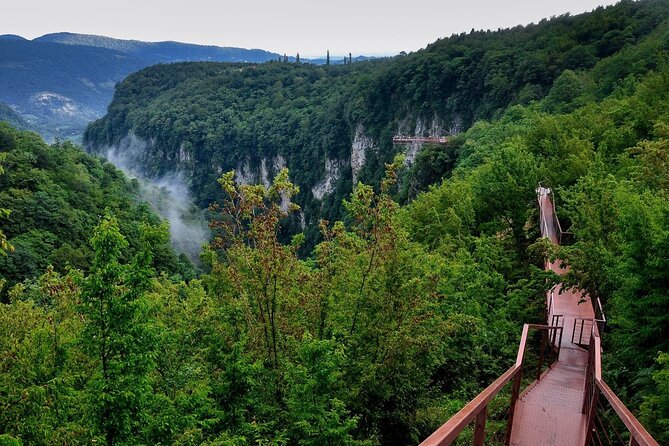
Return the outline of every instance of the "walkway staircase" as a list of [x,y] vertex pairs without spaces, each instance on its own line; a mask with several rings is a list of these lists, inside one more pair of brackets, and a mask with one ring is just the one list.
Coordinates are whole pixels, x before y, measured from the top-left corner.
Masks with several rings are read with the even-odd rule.
[[[423,442],[421,446],[444,446],[454,443],[462,431],[471,427],[474,446],[486,445],[487,406],[489,402],[505,390],[510,390],[510,404],[506,419],[506,430],[503,443],[507,446],[551,446],[630,445],[659,446],[601,378],[601,351],[600,334],[606,321],[599,300],[593,301],[582,291],[566,289],[560,283],[546,295],[547,325],[524,325],[516,363],[505,373]],[[556,217],[551,189],[540,186],[537,190],[540,213],[541,235],[559,245],[565,236]],[[521,392],[523,372],[531,370],[527,354],[530,330],[541,332],[541,345],[535,379]],[[545,267],[560,275],[565,274],[569,269],[559,259],[554,262],[546,262]],[[565,327],[572,333],[563,337]],[[493,439],[489,444],[501,444]]]

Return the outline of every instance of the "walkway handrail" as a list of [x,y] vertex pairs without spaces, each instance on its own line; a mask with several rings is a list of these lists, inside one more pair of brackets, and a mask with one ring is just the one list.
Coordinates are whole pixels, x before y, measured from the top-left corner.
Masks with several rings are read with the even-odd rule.
[[[443,446],[450,445],[474,418],[478,418],[483,411],[487,411],[487,405],[511,380],[518,376],[522,366],[515,364],[470,402],[431,435],[420,444],[420,446]],[[477,430],[480,423],[477,421]]]
[[589,350],[589,356],[582,412],[587,415],[588,423],[586,445],[592,443],[593,436],[596,432],[595,418],[600,394],[605,398],[630,433],[629,446],[660,446],[602,379],[601,352],[601,340],[596,323],[592,329]]
[[[515,364],[465,406],[420,444],[420,446],[449,446],[467,426],[476,418],[476,423],[473,442],[474,446],[482,446],[485,438],[485,427],[487,419],[487,405],[510,381],[514,380],[507,424],[505,444],[509,446],[516,402],[519,396],[523,371],[523,365],[529,329],[550,330],[559,330],[561,339],[563,327],[546,325],[524,324]],[[555,336],[552,342],[555,346]],[[558,345],[558,359],[559,357],[559,343]]]
[[555,286],[547,293],[548,298],[547,307],[546,318],[547,322],[552,320],[554,305],[554,299],[555,301],[554,294]]
[[[594,325],[596,325],[599,332],[602,332],[603,324],[607,323],[605,319],[589,318],[579,317],[575,317],[574,319],[571,342],[574,344],[582,346],[589,346],[589,342],[591,341],[591,333]],[[576,335],[577,326],[580,324],[580,329],[578,337]],[[584,338],[584,330],[588,343],[583,342]],[[590,327],[586,329],[586,322],[590,322]]]

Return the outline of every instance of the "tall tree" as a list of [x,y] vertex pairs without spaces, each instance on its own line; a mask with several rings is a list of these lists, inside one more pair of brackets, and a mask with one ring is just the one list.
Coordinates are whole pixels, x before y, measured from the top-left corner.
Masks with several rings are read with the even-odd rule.
[[151,247],[165,236],[165,229],[143,226],[142,246],[131,265],[121,263],[124,250],[128,244],[120,231],[116,218],[105,216],[96,228],[92,240],[94,259],[90,275],[83,280],[81,313],[86,322],[83,342],[88,353],[98,361],[96,373],[90,381],[94,423],[107,445],[122,444],[139,435],[143,410],[151,393],[148,377],[154,363],[154,355],[152,351],[152,334],[148,324],[147,305],[143,295],[148,289],[153,272]]

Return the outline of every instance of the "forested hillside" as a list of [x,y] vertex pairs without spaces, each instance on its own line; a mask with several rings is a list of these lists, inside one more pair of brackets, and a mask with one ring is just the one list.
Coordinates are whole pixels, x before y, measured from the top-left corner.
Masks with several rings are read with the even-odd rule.
[[29,124],[24,121],[20,115],[15,112],[12,108],[5,104],[0,102],[0,121],[8,123],[16,128],[25,129],[29,128]]
[[[0,441],[8,444],[343,445],[409,445],[426,437],[513,363],[522,324],[544,321],[545,292],[561,279],[601,299],[608,317],[604,338],[604,377],[661,444],[669,443],[669,269],[669,76],[666,1],[626,2],[579,17],[563,17],[527,28],[452,37],[404,58],[341,66],[187,64],[144,69],[119,86],[108,116],[88,129],[90,147],[132,150],[147,172],[160,176],[175,165],[187,172],[202,205],[215,199],[210,211],[215,238],[201,254],[206,271],[192,278],[168,249],[166,228],[132,195],[137,186],[112,167],[67,144],[48,146],[33,134],[0,127],[0,274],[13,264],[17,272],[4,283],[0,323]],[[451,48],[471,40],[470,58],[457,67],[486,77],[496,65],[478,65],[492,50],[507,51],[506,41],[517,36],[513,60],[533,54],[550,69],[537,97],[520,101],[522,76],[507,66],[507,80],[495,88],[466,74],[444,101],[440,80],[453,57],[441,56],[439,47]],[[573,244],[558,248],[539,238],[536,186],[540,181],[555,192],[562,226],[575,234]],[[415,129],[419,120],[425,133],[447,124],[460,128],[448,146],[425,146],[410,163],[391,146],[392,133]],[[336,187],[317,201],[311,187],[335,160],[349,160],[355,147],[368,149],[355,186],[352,167],[340,164]],[[563,54],[580,39],[586,49],[614,41],[618,31],[625,41],[586,67],[561,67]],[[508,409],[506,396],[488,407],[493,439],[504,433],[498,420]],[[542,268],[546,256],[566,259],[572,271],[560,279]],[[309,221],[304,231],[282,232],[290,218],[299,223],[301,211]],[[47,243],[73,246],[59,258]],[[33,263],[22,260],[32,246],[42,246]],[[441,59],[442,71],[419,71]],[[310,247],[309,233],[319,233],[319,241]],[[502,85],[514,93],[500,98]],[[81,222],[72,232],[69,221]]]
[[43,36],[32,40],[10,35],[0,35],[0,101],[10,104],[28,122],[49,140],[80,137],[88,122],[103,115],[111,99],[115,85],[131,73],[149,65],[187,60],[263,62],[277,58],[277,54],[261,50],[195,45],[176,42],[142,42],[68,33],[58,33]]
[[[150,174],[160,175],[175,169],[184,172],[199,204],[204,206],[221,197],[214,184],[220,173],[234,168],[245,181],[267,181],[283,166],[289,167],[300,190],[296,200],[303,208],[303,218],[293,218],[293,233],[306,227],[309,240],[315,240],[318,218],[338,219],[342,215],[340,203],[358,179],[378,184],[384,166],[400,148],[392,145],[393,134],[436,135],[456,134],[470,127],[475,120],[496,118],[511,104],[525,104],[549,96],[546,107],[565,112],[587,101],[584,91],[599,99],[611,93],[616,84],[631,75],[642,74],[656,66],[669,44],[668,3],[652,1],[626,2],[576,17],[564,16],[537,24],[497,32],[477,31],[444,39],[408,56],[336,67],[275,63],[261,65],[185,64],[151,67],[134,74],[120,84],[106,116],[89,127],[84,139],[87,149],[101,154],[110,148],[131,154]],[[424,187],[452,168],[457,148],[451,147],[430,165],[420,165],[409,190]],[[411,162],[418,148],[408,151]]]
[[[95,439],[111,444],[132,443],[209,444],[413,444],[424,438],[511,363],[522,323],[542,320],[544,292],[557,280],[541,269],[544,255],[560,255],[573,265],[572,282],[602,299],[609,318],[605,363],[607,378],[661,442],[667,438],[666,369],[667,281],[663,259],[667,258],[668,168],[669,69],[665,68],[626,82],[603,101],[590,100],[566,115],[547,111],[548,101],[513,107],[494,122],[479,122],[459,137],[459,158],[451,176],[402,208],[391,198],[406,168],[401,158],[389,166],[379,190],[359,184],[344,204],[349,223],[321,223],[323,239],[306,261],[295,253],[303,239],[298,234],[289,245],[277,241],[277,224],[297,207],[282,204],[297,191],[283,170],[269,187],[234,184],[232,171],[218,182],[228,199],[212,210],[221,216],[213,221],[218,236],[203,255],[211,271],[197,280],[182,283],[143,268],[151,250],[132,260],[120,227],[111,216],[101,219],[92,239],[93,261],[89,272],[72,271],[63,276],[51,272],[12,288],[3,312],[2,353],[14,361],[3,361],[2,430],[31,444],[88,443]],[[535,187],[541,179],[558,193],[563,221],[575,232],[576,242],[557,254],[539,239]],[[117,340],[109,350],[99,349],[104,339]],[[94,318],[90,306],[97,302],[104,305]],[[115,372],[103,374],[105,361]]]
[[[0,223],[0,228],[14,249],[13,254],[0,256],[0,280],[7,287],[27,279],[38,277],[51,265],[55,271],[65,273],[69,266],[87,271],[94,256],[88,241],[101,216],[109,212],[117,217],[122,228],[129,238],[131,255],[138,249],[140,226],[143,221],[157,226],[160,221],[147,205],[137,203],[138,183],[129,180],[113,166],[88,155],[70,143],[60,143],[48,146],[37,134],[15,130],[0,122],[0,163],[4,168],[4,174],[0,176],[0,206],[10,212]],[[158,269],[175,274],[188,266],[189,262],[178,259],[168,244],[164,242],[157,255]]]

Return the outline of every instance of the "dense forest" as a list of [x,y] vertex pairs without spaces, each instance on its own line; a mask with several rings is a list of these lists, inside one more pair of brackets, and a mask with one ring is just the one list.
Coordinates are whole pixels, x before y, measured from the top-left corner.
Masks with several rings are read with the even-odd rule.
[[261,62],[277,59],[278,55],[267,51],[188,44],[176,42],[146,42],[70,33],[54,33],[28,40],[16,35],[0,35],[0,101],[9,104],[44,137],[50,140],[70,138],[80,140],[88,122],[103,115],[114,91],[115,84],[133,72],[153,64],[200,60],[230,62],[234,61]]
[[[68,142],[57,143],[50,146],[34,133],[17,131],[0,122],[1,164],[5,171],[0,177],[0,204],[12,212],[0,225],[5,236],[15,249],[11,256],[0,256],[0,276],[9,287],[28,278],[39,277],[49,266],[62,273],[69,267],[89,269],[93,258],[93,250],[89,243],[94,228],[103,214],[108,213],[117,216],[130,243],[128,255],[134,254],[138,248],[141,221],[158,226],[162,221],[146,204],[137,201],[138,183],[128,179],[112,165],[84,153],[80,148]],[[187,273],[193,266],[185,259],[175,254],[166,242],[156,252],[159,270],[175,274]]]
[[[169,248],[166,225],[137,196],[138,185],[113,167],[66,142],[48,146],[34,134],[0,125],[0,276],[3,286],[0,319],[0,444],[357,445],[402,445],[418,443],[513,363],[522,323],[542,321],[546,292],[558,278],[542,269],[545,256],[560,256],[573,267],[566,280],[601,299],[608,315],[603,362],[607,381],[661,443],[669,443],[669,269],[669,76],[666,1],[625,2],[581,16],[560,18],[524,28],[451,37],[411,55],[333,68],[273,63],[262,66],[191,64],[145,69],[120,84],[107,118],[92,125],[87,138],[114,145],[130,131],[142,138],[162,136],[164,146],[178,150],[183,140],[194,160],[217,156],[215,175],[197,169],[202,204],[209,205],[214,239],[202,252],[203,271],[197,273]],[[289,236],[280,229],[309,202],[296,184],[313,174],[323,153],[348,156],[353,130],[360,122],[378,142],[376,153],[349,194],[343,182],[322,206],[325,219]],[[446,146],[424,146],[411,164],[388,141],[406,110],[423,117],[457,115],[461,132]],[[539,238],[535,187],[540,181],[555,190],[562,225],[574,233],[573,244],[556,249]],[[288,169],[278,166],[268,184],[235,183],[235,163],[244,152],[286,156]],[[507,81],[475,83],[502,63],[484,62],[492,49],[508,51]],[[517,67],[539,61],[550,67],[535,81],[524,80]],[[578,39],[581,53],[593,56],[584,66],[564,65],[565,55]],[[263,138],[237,147],[230,141],[244,141],[261,128]],[[444,64],[452,63],[459,78],[443,79]],[[146,169],[167,170],[165,157]],[[288,118],[309,121],[297,132]],[[302,86],[278,89],[302,77]],[[308,230],[319,233],[309,247]]]
[[[87,150],[103,154],[110,146],[132,154],[150,175],[159,176],[177,169],[183,172],[200,207],[222,198],[215,181],[221,173],[233,169],[258,182],[286,165],[300,190],[296,198],[305,219],[294,217],[291,232],[305,231],[309,248],[318,239],[318,219],[336,220],[343,217],[342,199],[348,196],[358,179],[376,185],[399,147],[392,146],[392,135],[457,134],[481,119],[497,119],[510,105],[525,104],[547,97],[547,106],[558,112],[570,111],[591,98],[598,100],[608,96],[622,79],[654,69],[669,48],[669,5],[664,0],[637,2],[627,1],[578,16],[562,16],[532,25],[494,32],[474,31],[433,42],[424,50],[390,59],[336,66],[282,63],[255,65],[205,64],[192,63],[154,66],[133,74],[118,86],[106,116],[87,128],[84,141]],[[441,166],[421,165],[407,194],[413,195],[451,169],[457,156],[451,150],[436,157]],[[129,150],[127,141],[130,134],[144,142],[146,147]]]

